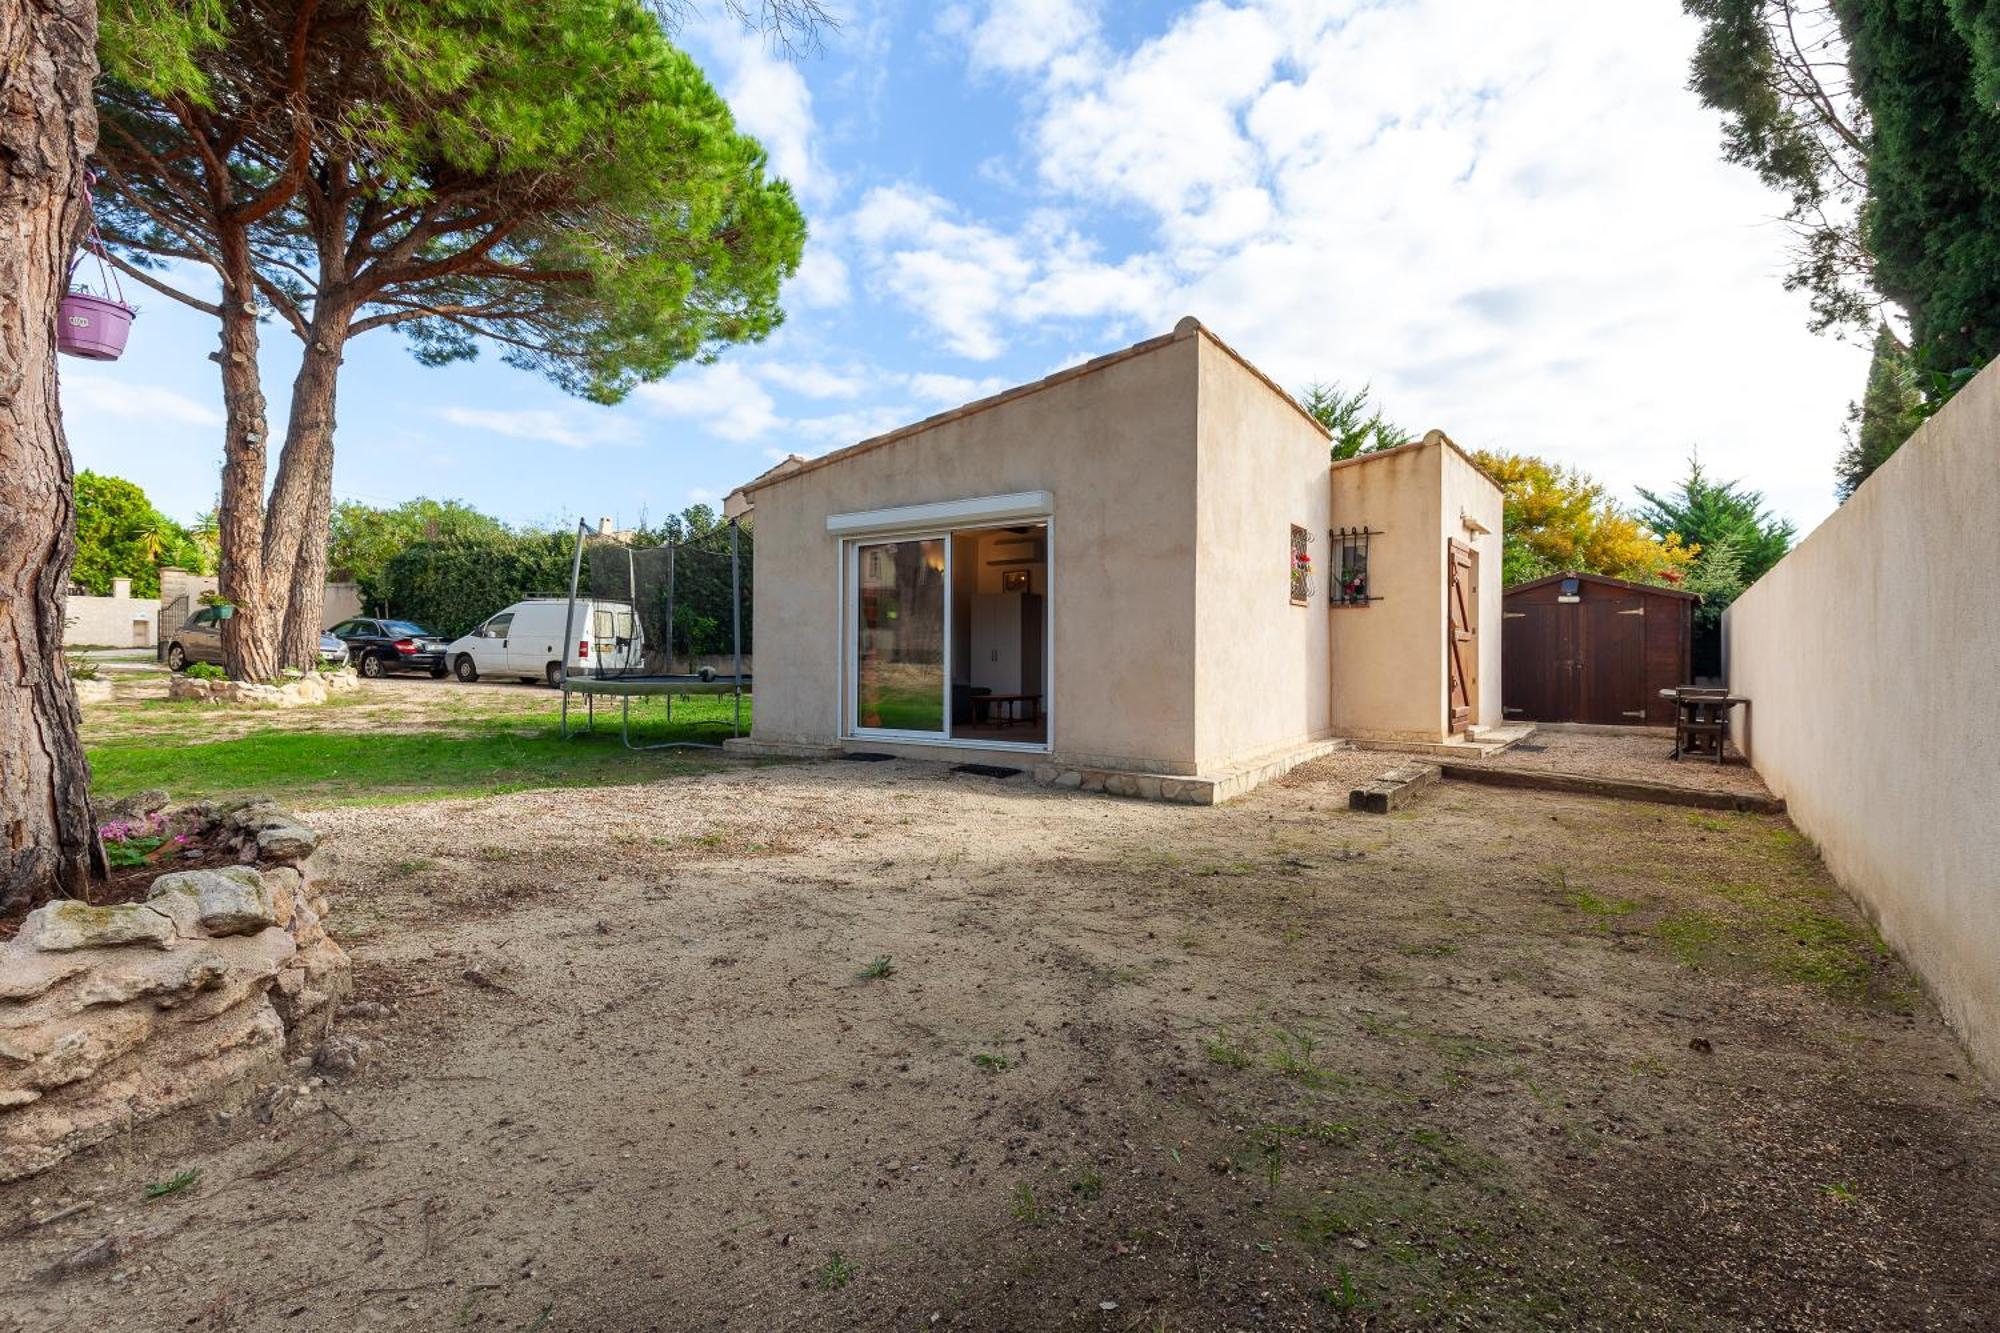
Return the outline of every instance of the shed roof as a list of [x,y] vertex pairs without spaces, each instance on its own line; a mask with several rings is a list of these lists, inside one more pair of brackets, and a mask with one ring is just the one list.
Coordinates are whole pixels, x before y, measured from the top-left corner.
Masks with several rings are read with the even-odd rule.
[[1086,376],[1186,338],[1201,336],[1240,364],[1329,439],[1331,433],[1289,393],[1192,315],[1182,318],[1171,332],[1144,340],[1123,349],[1069,367],[1048,376],[960,406],[800,463],[797,467],[773,469],[737,488],[737,492],[747,497],[754,492],[927,431],[934,428]]
[[1599,574],[1576,571],[1563,571],[1513,586],[1504,590],[1504,597],[1566,579],[1576,579],[1602,585],[1618,587],[1649,594],[1677,597],[1699,602],[1701,596],[1688,590],[1659,585],[1642,583]]

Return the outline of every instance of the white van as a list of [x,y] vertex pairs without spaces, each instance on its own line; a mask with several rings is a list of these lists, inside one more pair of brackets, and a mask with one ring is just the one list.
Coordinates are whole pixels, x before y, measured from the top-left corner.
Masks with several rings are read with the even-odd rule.
[[[525,681],[544,681],[552,687],[560,682],[567,647],[569,675],[578,676],[637,670],[644,659],[643,630],[627,602],[578,599],[572,616],[567,598],[532,598],[509,606],[448,646],[447,659],[458,680],[471,683],[484,675],[515,676]],[[570,641],[565,645],[565,616],[571,616]]]

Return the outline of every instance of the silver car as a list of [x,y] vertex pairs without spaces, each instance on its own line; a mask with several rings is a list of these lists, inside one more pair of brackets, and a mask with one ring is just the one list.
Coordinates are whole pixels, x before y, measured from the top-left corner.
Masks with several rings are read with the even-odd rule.
[[[194,661],[223,665],[225,660],[222,643],[222,623],[227,617],[221,608],[205,607],[191,615],[175,634],[168,646],[166,662],[171,671],[179,672]],[[319,638],[319,660],[322,665],[345,666],[350,654],[344,642],[324,631]]]

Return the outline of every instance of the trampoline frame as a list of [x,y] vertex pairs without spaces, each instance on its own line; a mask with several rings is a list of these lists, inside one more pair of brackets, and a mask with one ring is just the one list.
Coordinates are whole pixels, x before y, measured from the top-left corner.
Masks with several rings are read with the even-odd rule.
[[[568,603],[565,614],[562,668],[558,684],[561,691],[561,735],[565,739],[594,732],[596,696],[619,696],[621,704],[621,741],[628,750],[640,751],[675,748],[724,749],[723,744],[691,741],[669,741],[635,745],[630,738],[630,704],[633,697],[664,697],[670,724],[673,694],[734,694],[732,739],[742,737],[742,699],[743,695],[739,519],[728,519],[731,571],[733,677],[709,680],[656,677],[602,678],[570,675],[569,645],[573,640],[578,589],[584,545],[591,531],[588,524],[580,520],[573,554]],[[567,723],[571,692],[586,696],[586,725],[573,731]],[[674,548],[669,544],[668,659],[672,660],[672,571],[675,563]]]

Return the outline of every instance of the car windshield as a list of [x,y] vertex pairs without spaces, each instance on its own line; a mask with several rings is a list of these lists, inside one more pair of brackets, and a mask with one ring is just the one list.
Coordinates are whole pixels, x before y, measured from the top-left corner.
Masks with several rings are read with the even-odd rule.
[[429,637],[431,632],[413,623],[398,621],[383,621],[382,625],[385,632],[391,635],[406,637]]

